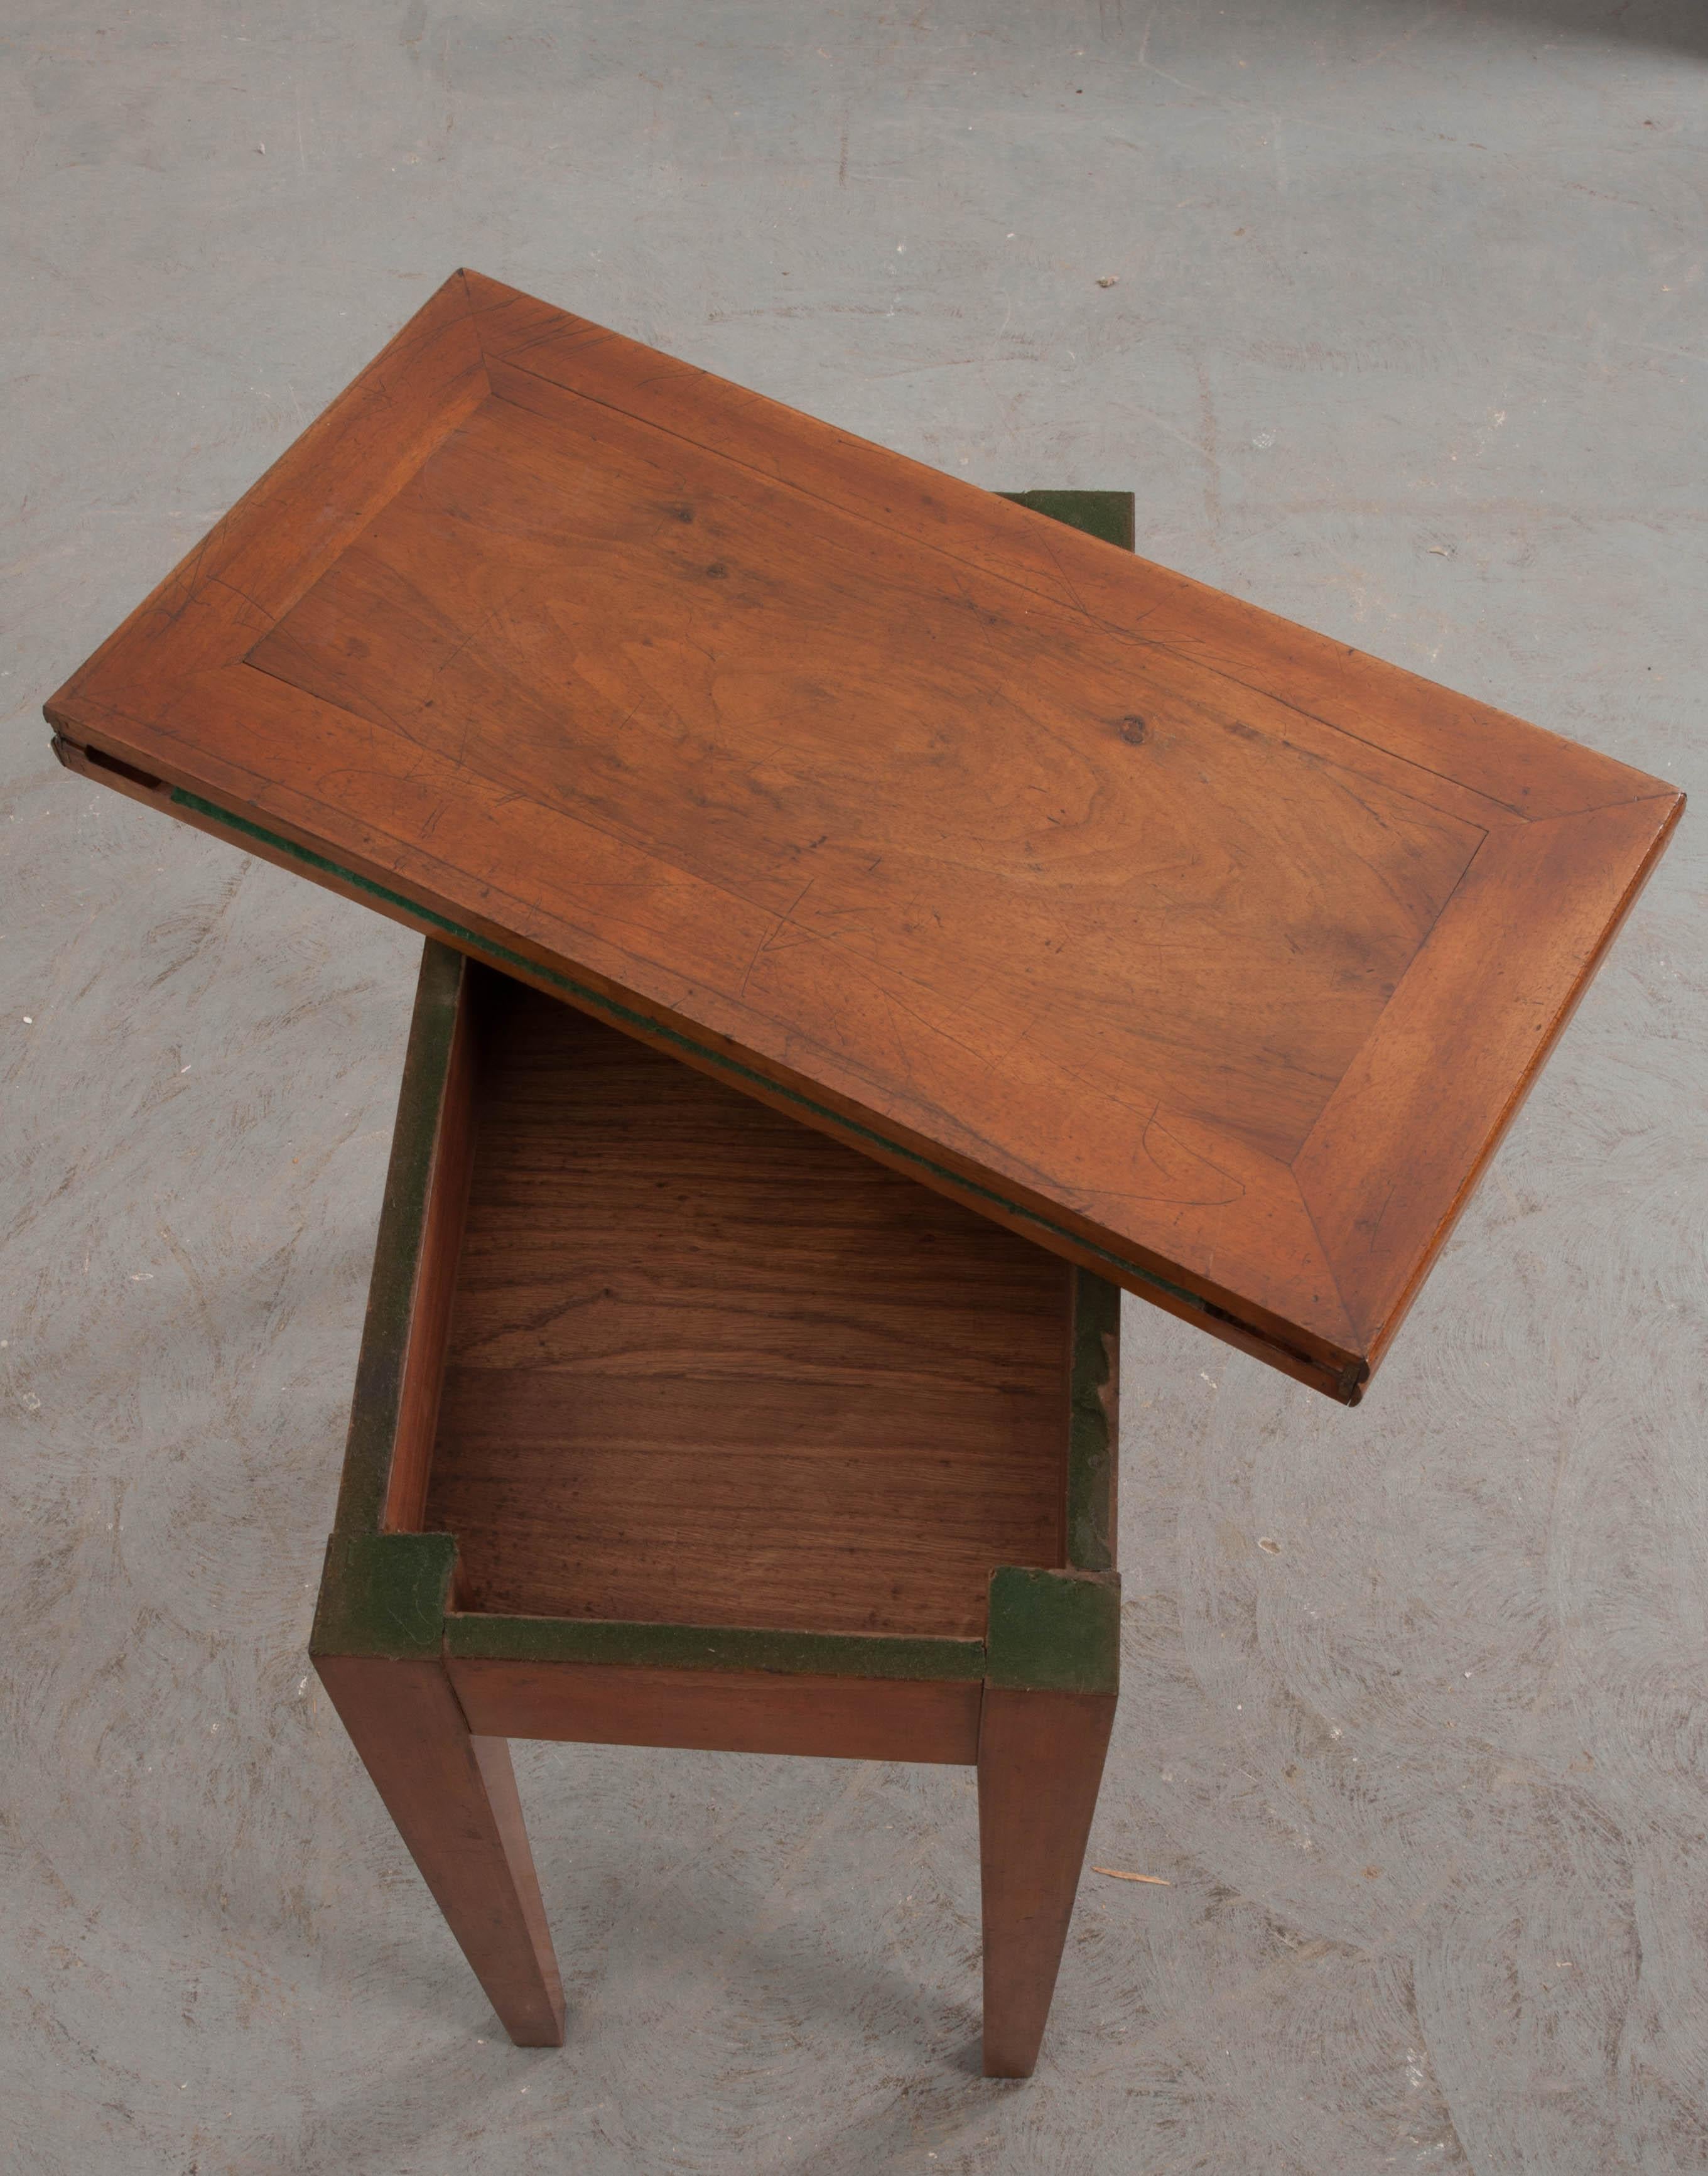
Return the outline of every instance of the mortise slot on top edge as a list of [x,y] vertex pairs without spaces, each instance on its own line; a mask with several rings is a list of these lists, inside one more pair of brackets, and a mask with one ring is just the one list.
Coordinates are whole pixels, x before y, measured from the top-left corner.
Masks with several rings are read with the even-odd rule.
[[54,752],[63,763],[69,753],[91,767],[112,773],[151,794],[169,792],[166,781],[116,757],[91,746],[80,746],[61,735],[54,736]]

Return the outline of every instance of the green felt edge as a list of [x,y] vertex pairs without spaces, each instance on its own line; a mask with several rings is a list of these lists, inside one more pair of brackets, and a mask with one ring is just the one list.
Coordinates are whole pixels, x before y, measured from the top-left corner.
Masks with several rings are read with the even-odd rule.
[[868,1678],[978,1682],[985,1675],[985,1649],[982,1641],[943,1638],[846,1635],[788,1629],[714,1627],[647,1622],[590,1621],[452,1613],[445,1621],[446,1650],[452,1656],[538,1662],[560,1662],[641,1667],[764,1672]]
[[1107,1571],[1114,1568],[1112,1519],[1117,1453],[1101,1394],[1109,1380],[1112,1341],[1119,1335],[1119,1288],[1088,1270],[1074,1270],[1069,1381],[1069,1436],[1066,1494],[1068,1564],[1080,1570]]
[[427,1211],[433,1157],[465,971],[462,955],[430,939],[424,949],[403,1070],[359,1359],[335,1525],[338,1531],[378,1533],[389,1484],[421,1245]]
[[404,1659],[437,1656],[443,1651],[445,1618],[456,1558],[456,1542],[449,1534],[335,1533],[329,1538],[310,1647],[315,1656],[356,1655]]
[[995,495],[1072,526],[1130,552],[1136,546],[1135,497],[1132,492],[1093,490],[1038,490],[999,492]]
[[1112,1693],[1118,1690],[1120,1584],[1113,1572],[1081,1573],[1004,1567],[992,1572],[989,1591],[986,1677],[989,1684],[1012,1689]]

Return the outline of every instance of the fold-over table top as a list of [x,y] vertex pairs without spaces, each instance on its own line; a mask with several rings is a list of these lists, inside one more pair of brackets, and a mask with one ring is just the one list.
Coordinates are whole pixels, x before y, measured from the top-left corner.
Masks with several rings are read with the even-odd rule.
[[72,765],[465,946],[745,1086],[1341,1397],[1354,1398],[1683,806],[1662,783],[471,273],[456,275],[47,706]]

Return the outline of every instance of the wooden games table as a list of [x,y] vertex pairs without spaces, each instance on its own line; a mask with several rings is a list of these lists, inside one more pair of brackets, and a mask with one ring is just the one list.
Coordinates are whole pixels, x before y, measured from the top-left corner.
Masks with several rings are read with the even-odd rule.
[[423,959],[337,1517],[312,1642],[317,1668],[506,2028],[528,2045],[562,2040],[562,1999],[504,1741],[559,1739],[976,1765],[983,1880],[986,2069],[1024,2075],[1034,2064],[1067,1929],[1117,1697],[1119,1585],[1114,1575],[1116,1289],[948,1199],[588,1016],[432,941]]
[[560,2039],[563,2005],[503,1742],[524,1735],[976,1763],[984,1876],[987,2070],[1024,2075],[1036,2059],[1113,1711],[1117,1639],[1112,1395],[1122,1288],[1346,1404],[1360,1398],[1467,1195],[1678,818],[1683,797],[1656,780],[1131,557],[1131,501],[1101,492],[993,498],[476,275],[458,273],[46,706],[68,765],[427,934],[339,1512],[313,1640],[321,1676],[501,2017],[519,2041]]

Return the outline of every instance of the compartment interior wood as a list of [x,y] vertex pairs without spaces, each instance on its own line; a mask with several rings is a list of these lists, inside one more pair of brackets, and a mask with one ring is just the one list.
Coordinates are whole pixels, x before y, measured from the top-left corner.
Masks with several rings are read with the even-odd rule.
[[514,1615],[976,1637],[984,1634],[988,1574],[999,1564],[1061,1566],[1065,1558],[1070,1270],[1058,1259],[949,1200],[525,985],[467,964],[434,1163],[433,1251],[454,1277],[424,1259],[401,1407],[420,1412],[418,1455],[396,1462],[389,1525],[453,1533],[460,1549],[460,1608]]

